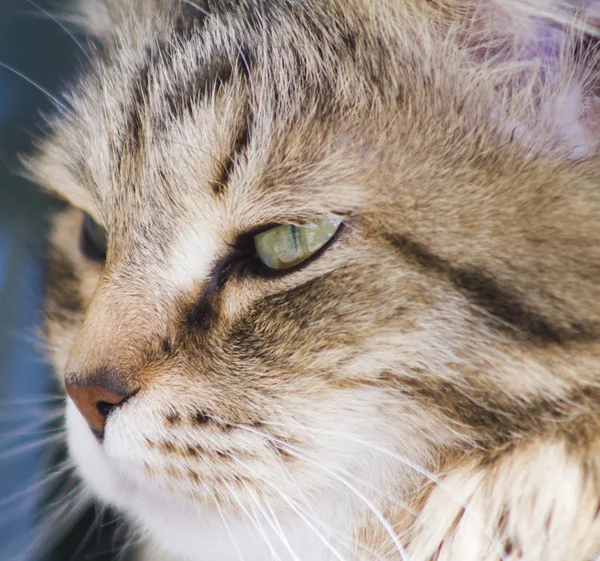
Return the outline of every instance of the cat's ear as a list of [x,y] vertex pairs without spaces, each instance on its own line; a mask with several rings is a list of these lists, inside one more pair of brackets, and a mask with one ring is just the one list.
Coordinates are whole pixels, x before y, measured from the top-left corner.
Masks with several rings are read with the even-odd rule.
[[506,37],[512,36],[516,44],[531,47],[535,44],[540,48],[552,48],[564,40],[565,34],[571,34],[575,31],[580,33],[597,34],[599,30],[600,18],[600,0],[472,0],[474,7],[488,14],[493,27]]
[[474,30],[487,48],[481,55],[497,71],[499,91],[505,92],[506,108],[500,107],[497,113],[499,120],[505,119],[504,127],[511,136],[519,136],[536,151],[542,143],[546,146],[554,145],[571,159],[578,159],[598,150],[600,143],[600,15],[600,0],[471,0],[471,5],[477,14],[473,21]]

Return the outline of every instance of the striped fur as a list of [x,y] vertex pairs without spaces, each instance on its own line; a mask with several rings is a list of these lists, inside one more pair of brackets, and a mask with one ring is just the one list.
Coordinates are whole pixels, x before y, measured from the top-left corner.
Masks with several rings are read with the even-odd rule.
[[[528,0],[203,0],[195,4],[173,0],[85,0],[80,17],[103,47],[68,95],[69,107],[60,113],[29,167],[40,183],[74,205],[55,220],[46,328],[58,374],[72,384],[102,383],[135,395],[109,417],[104,442],[98,443],[73,405],[67,408],[71,452],[87,485],[104,501],[124,511],[148,544],[143,560],[174,556],[178,561],[380,559],[420,561],[590,561],[600,555],[600,384],[600,270],[599,47],[594,35],[599,3]],[[260,227],[337,215],[345,223],[334,240],[314,259],[285,275],[268,275],[236,249]],[[109,232],[107,263],[91,260],[80,250],[81,213],[86,212]]]

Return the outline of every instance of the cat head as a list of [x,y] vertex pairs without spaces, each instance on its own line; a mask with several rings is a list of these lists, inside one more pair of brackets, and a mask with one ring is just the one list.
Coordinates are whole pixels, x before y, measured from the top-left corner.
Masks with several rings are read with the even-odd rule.
[[249,520],[257,508],[302,518],[303,508],[315,508],[327,520],[333,511],[352,534],[371,523],[373,504],[401,519],[396,501],[409,500],[427,473],[458,462],[463,455],[486,457],[516,438],[545,430],[594,384],[600,314],[597,138],[593,135],[597,98],[586,34],[560,20],[573,16],[558,9],[545,17],[512,11],[505,1],[474,9],[469,3],[355,2],[146,2],[93,4],[92,28],[103,44],[70,94],[38,156],[28,164],[38,181],[74,205],[55,219],[47,303],[47,329],[54,363],[72,398],[67,407],[70,448],[85,481],[104,500],[125,510],[160,542],[187,555],[199,548],[193,529],[211,519]]

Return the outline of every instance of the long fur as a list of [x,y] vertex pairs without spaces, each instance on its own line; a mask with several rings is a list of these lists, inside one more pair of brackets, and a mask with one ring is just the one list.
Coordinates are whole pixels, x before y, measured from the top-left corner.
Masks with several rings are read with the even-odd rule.
[[[600,211],[598,2],[523,0],[308,0],[220,1],[85,0],[79,17],[104,47],[65,98],[69,105],[51,123],[52,131],[28,166],[39,182],[74,205],[57,218],[53,238],[54,275],[47,292],[47,332],[58,374],[71,385],[117,386],[133,396],[108,417],[103,442],[98,442],[73,404],[67,410],[71,452],[87,485],[104,501],[124,511],[148,545],[141,557],[195,561],[241,559],[400,559],[414,561],[588,561],[600,555],[599,371],[600,347]],[[240,262],[234,248],[257,229],[335,216],[345,225],[316,258],[285,275],[262,276]],[[79,239],[83,211],[109,232],[107,262],[93,262],[81,251]]]

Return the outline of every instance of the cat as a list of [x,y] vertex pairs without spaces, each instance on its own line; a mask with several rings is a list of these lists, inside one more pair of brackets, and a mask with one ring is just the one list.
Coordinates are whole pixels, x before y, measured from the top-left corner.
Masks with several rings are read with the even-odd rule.
[[97,45],[88,66],[63,98],[36,155],[25,161],[30,174],[48,190],[72,205],[54,219],[45,327],[54,365],[69,397],[66,406],[69,448],[80,477],[101,502],[124,512],[142,543],[139,560],[216,561],[242,560],[587,561],[600,558],[600,110],[599,51],[596,31],[600,2],[546,0],[83,0],[77,18]]

